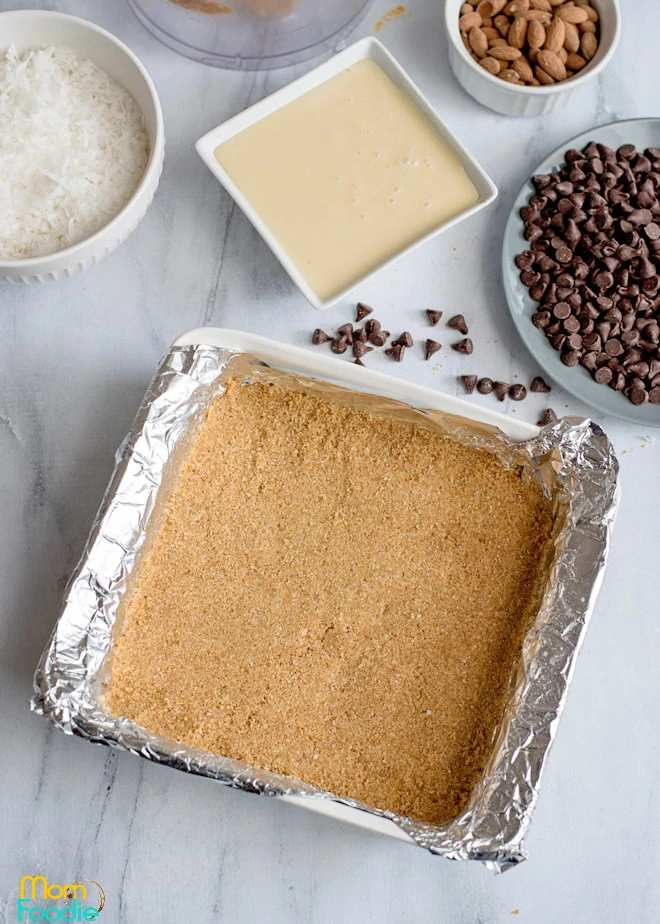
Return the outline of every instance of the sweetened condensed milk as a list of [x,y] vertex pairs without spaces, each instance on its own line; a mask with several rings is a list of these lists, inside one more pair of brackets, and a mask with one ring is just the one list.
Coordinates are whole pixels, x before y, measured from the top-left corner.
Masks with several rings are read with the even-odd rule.
[[373,59],[359,62],[226,141],[215,150],[216,159],[262,219],[316,295],[323,299],[332,297],[389,258],[478,201],[478,193],[456,154],[405,92],[398,88]]

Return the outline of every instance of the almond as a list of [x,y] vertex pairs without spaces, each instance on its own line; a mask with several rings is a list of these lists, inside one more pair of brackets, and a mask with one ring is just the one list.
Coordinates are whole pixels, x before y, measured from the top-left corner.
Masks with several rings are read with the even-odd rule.
[[508,45],[498,45],[490,48],[490,55],[498,60],[507,61],[513,61],[521,56],[521,51]]
[[581,36],[580,47],[582,54],[587,61],[590,61],[596,53],[598,47],[598,43],[595,35],[587,32]]
[[493,18],[494,25],[498,30],[502,36],[507,36],[510,23],[508,17],[504,15],[499,15]]
[[489,41],[493,39],[501,37],[499,32],[497,29],[490,27],[485,27],[483,25],[481,30]]
[[527,41],[530,48],[542,48],[546,39],[546,31],[542,23],[535,21],[528,22],[527,37]]
[[507,46],[507,40],[499,36],[499,38],[493,39],[489,41],[490,48],[501,46]]
[[551,85],[555,83],[554,79],[541,68],[540,66],[536,65],[535,69],[535,73],[536,77],[542,85]]
[[537,21],[546,24],[550,23],[552,19],[552,14],[545,11],[537,10],[530,10],[521,14],[527,21]]
[[565,24],[561,19],[555,18],[550,24],[546,31],[546,37],[544,47],[547,51],[558,52],[563,45],[565,38]]
[[568,54],[565,48],[563,46],[557,53],[561,61],[565,66],[566,64]]
[[485,17],[487,18],[482,18],[482,28],[487,27],[492,27],[493,25],[493,21],[491,17]]
[[530,82],[534,77],[530,62],[523,56],[511,62],[511,69],[516,71],[523,82]]
[[474,26],[468,34],[468,40],[471,47],[475,54],[480,58],[484,57],[487,53],[488,49],[488,39],[481,29],[481,28]]
[[581,70],[587,64],[587,60],[579,54],[573,53],[567,54],[566,67],[571,70],[576,71]]
[[481,0],[481,1],[476,8],[479,13],[485,18],[491,18],[499,13],[504,7],[506,3],[506,0]]
[[470,29],[474,27],[480,27],[482,23],[482,17],[476,11],[474,12],[465,14],[459,18],[459,27],[462,32],[469,32]]
[[505,69],[500,72],[498,76],[502,79],[508,82],[516,84],[520,83],[520,78],[517,72],[511,69]]
[[585,9],[578,7],[565,5],[556,9],[555,15],[567,22],[578,24],[588,20],[589,18]]
[[500,71],[500,62],[491,56],[486,56],[480,60],[479,64],[488,72],[493,75],[498,75]]
[[505,13],[510,16],[518,16],[521,12],[529,10],[530,6],[530,0],[511,0],[504,8]]
[[463,15],[474,11],[474,8],[472,4],[468,3],[465,3],[461,6],[460,11],[460,15]]
[[590,21],[585,22],[580,24],[578,28],[581,33],[589,33],[596,34],[597,30],[596,24]]
[[526,20],[521,17],[517,17],[512,23],[508,33],[508,44],[514,48],[522,49],[525,43],[528,25]]
[[586,6],[584,9],[587,14],[588,20],[594,23],[598,22],[599,16],[597,10],[590,6]]
[[537,57],[539,49],[535,48],[530,48],[527,56],[529,60],[532,64],[536,64]]
[[507,0],[483,0],[477,5],[477,10],[484,18],[491,18],[500,13],[506,4]]
[[538,65],[550,76],[556,81],[560,81],[566,79],[566,69],[558,54],[552,51],[545,49],[539,51],[537,57]]
[[534,10],[543,10],[548,12],[552,12],[552,7],[549,0],[530,0],[530,8]]
[[[580,45],[580,36],[577,28],[574,24],[566,22],[564,23],[565,33],[563,44],[567,51],[572,52],[578,52]],[[558,20],[559,22],[563,22],[563,20]]]
[[467,35],[461,31],[460,36],[461,34],[461,39],[467,51],[471,54],[472,52],[471,46],[470,46]]
[[541,84],[539,80],[535,78],[533,78],[533,79],[529,81],[529,85],[537,87],[541,86]]

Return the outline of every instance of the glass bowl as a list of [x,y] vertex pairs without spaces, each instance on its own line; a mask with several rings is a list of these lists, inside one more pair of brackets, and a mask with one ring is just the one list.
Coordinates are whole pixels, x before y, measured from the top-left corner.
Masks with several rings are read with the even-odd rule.
[[130,7],[146,29],[159,40],[175,51],[199,62],[227,69],[252,71],[272,69],[298,63],[325,54],[333,53],[356,27],[372,4],[372,0],[256,0],[128,0]]

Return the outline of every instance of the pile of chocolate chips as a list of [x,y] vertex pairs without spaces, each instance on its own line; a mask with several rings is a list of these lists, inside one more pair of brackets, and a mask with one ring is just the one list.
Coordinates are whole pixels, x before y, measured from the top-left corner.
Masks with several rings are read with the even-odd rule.
[[521,211],[529,248],[514,259],[522,281],[540,307],[532,316],[532,322],[545,333],[566,366],[583,365],[597,382],[621,392],[635,405],[660,402],[660,148],[649,148],[642,153],[629,143],[615,151],[602,144],[589,143],[583,150],[568,150],[560,172],[532,177],[536,192]]

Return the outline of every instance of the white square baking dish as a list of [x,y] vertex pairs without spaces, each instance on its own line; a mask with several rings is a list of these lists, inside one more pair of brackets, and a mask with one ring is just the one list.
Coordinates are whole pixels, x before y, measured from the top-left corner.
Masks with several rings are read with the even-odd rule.
[[[299,289],[312,305],[320,310],[330,307],[385,266],[490,204],[497,197],[497,188],[482,168],[459,141],[401,66],[383,45],[373,37],[367,37],[357,42],[310,72],[210,131],[197,142],[196,148],[200,156],[257,230]],[[370,59],[377,63],[394,84],[406,93],[427,118],[460,161],[478,193],[478,201],[380,263],[329,298],[321,298],[311,288],[277,239],[235,183],[217,161],[214,153],[219,145],[363,59]]]
[[[282,799],[329,816],[403,840],[449,858],[479,860],[502,870],[524,859],[523,839],[537,798],[541,772],[561,714],[575,662],[602,580],[618,498],[616,457],[602,429],[589,421],[571,417],[544,429],[418,385],[341,360],[240,331],[204,327],[181,335],[163,360],[145,396],[130,433],[117,456],[116,467],[93,526],[83,556],[71,578],[60,617],[36,673],[32,710],[49,717],[60,729],[237,788]],[[151,734],[132,721],[110,713],[104,697],[115,632],[121,628],[122,614],[169,493],[210,403],[224,392],[223,382],[240,375],[245,383],[274,376],[296,390],[328,386],[343,401],[392,410],[391,403],[414,414],[420,425],[439,426],[446,437],[499,454],[505,465],[524,465],[563,510],[555,554],[538,614],[526,637],[503,720],[493,743],[493,752],[462,816],[438,827],[321,791],[305,783]]]

